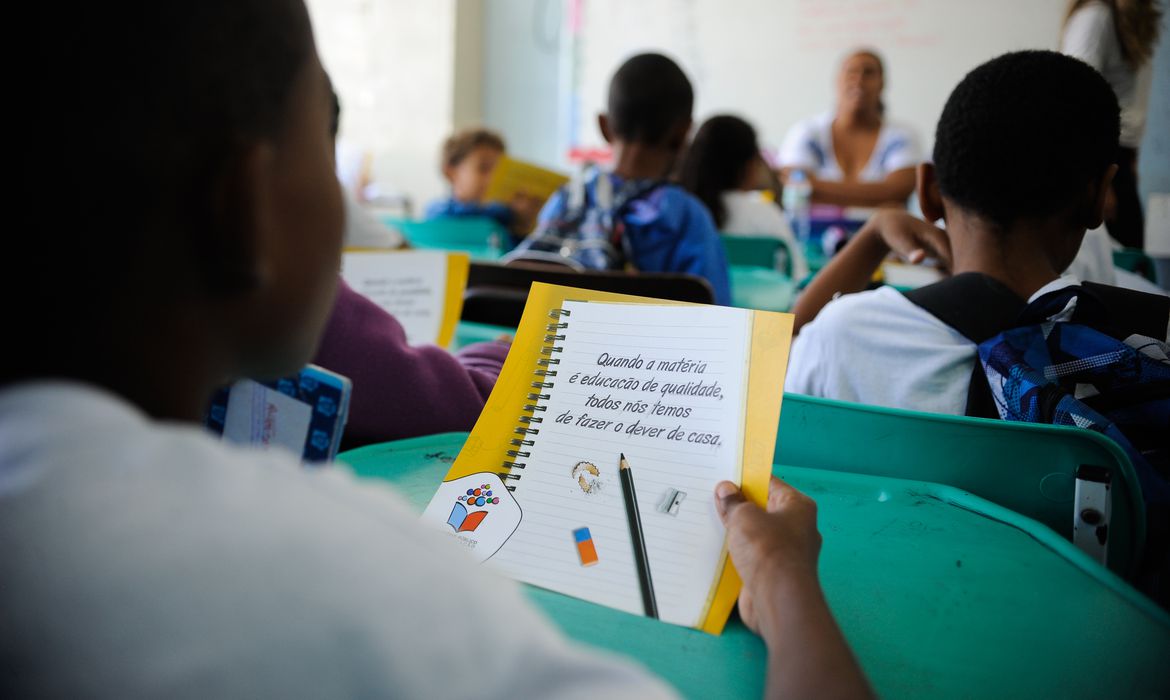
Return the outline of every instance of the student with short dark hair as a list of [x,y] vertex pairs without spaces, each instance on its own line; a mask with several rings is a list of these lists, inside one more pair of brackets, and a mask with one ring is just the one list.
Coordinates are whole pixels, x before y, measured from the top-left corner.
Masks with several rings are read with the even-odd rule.
[[1119,119],[1117,101],[1108,84],[1090,66],[1051,51],[1030,51],[1005,54],[972,70],[951,93],[938,123],[932,162],[918,166],[918,193],[925,218],[946,220],[946,233],[901,211],[877,213],[818,275],[799,298],[794,310],[799,335],[793,347],[786,383],[788,391],[874,405],[964,415],[976,347],[971,340],[890,286],[863,292],[876,269],[891,251],[917,261],[929,254],[947,264],[952,275],[979,274],[1027,302],[1078,282],[1062,275],[1077,254],[1086,230],[1101,225],[1107,189],[1114,174]]
[[[64,13],[42,14],[35,43],[43,90],[36,141],[53,149],[44,165],[76,162],[101,166],[102,176],[66,199],[44,188],[37,208],[57,215],[37,218],[27,234],[41,243],[23,263],[43,273],[17,283],[5,275],[4,313],[16,342],[0,371],[0,673],[5,697],[400,697],[497,698],[664,697],[670,689],[633,665],[578,648],[564,639],[522,596],[519,587],[473,565],[446,536],[423,527],[407,504],[386,488],[357,482],[340,469],[305,470],[290,455],[226,446],[198,426],[215,387],[238,376],[275,377],[298,370],[313,352],[334,296],[342,240],[343,204],[334,170],[328,82],[316,55],[307,11],[299,0],[204,0],[197,2],[78,3]],[[812,500],[775,481],[766,510],[749,503],[726,481],[713,496],[727,529],[729,553],[745,583],[740,612],[769,644],[769,693],[796,696],[868,697],[868,688],[826,606],[815,572],[820,543]],[[403,402],[443,402],[447,396],[411,395]]]
[[[900,211],[877,213],[807,288],[795,307],[799,335],[792,348],[785,389],[792,392],[910,410],[1078,426],[1109,436],[1130,457],[1146,503],[1147,549],[1135,582],[1163,605],[1170,606],[1170,485],[1165,435],[1170,393],[1170,298],[1101,285],[1085,284],[1063,273],[1075,259],[1087,230],[1101,224],[1111,181],[1115,175],[1120,112],[1114,92],[1098,72],[1081,61],[1051,51],[1026,51],[1002,55],[972,70],[951,93],[938,122],[932,163],[918,167],[918,196],[927,220],[945,220],[946,232]],[[949,268],[951,277],[904,294],[888,287],[862,292],[881,262],[891,251],[916,262],[931,254]]]
[[503,228],[521,237],[530,231],[538,202],[528,196],[520,196],[508,203],[484,201],[496,164],[506,151],[505,141],[498,133],[482,128],[472,128],[459,131],[448,137],[442,146],[440,162],[442,174],[452,188],[447,198],[430,203],[423,218],[430,219],[449,217],[481,217],[493,219]]
[[808,275],[809,269],[804,253],[777,203],[766,201],[756,190],[761,173],[771,173],[760,154],[755,129],[747,121],[732,115],[716,115],[702,124],[688,148],[679,168],[679,183],[707,206],[719,231],[730,234],[779,238],[785,243],[790,258],[792,277],[801,281]]
[[613,149],[613,169],[607,173],[595,168],[554,194],[539,215],[537,230],[518,246],[515,256],[550,256],[589,269],[620,269],[628,267],[645,272],[689,273],[706,278],[713,288],[716,303],[730,305],[731,298],[727,257],[709,212],[699,200],[668,180],[690,131],[694,96],[690,82],[677,63],[660,54],[647,53],[632,57],[621,66],[610,81],[606,113],[598,116],[600,132]]

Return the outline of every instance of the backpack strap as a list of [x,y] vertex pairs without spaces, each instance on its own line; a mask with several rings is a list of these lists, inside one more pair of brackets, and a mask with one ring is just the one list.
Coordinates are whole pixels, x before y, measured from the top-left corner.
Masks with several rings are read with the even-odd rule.
[[[1047,295],[1029,304],[997,280],[980,273],[964,273],[906,293],[908,299],[978,345],[1019,324],[1028,310],[1043,310]],[[1165,339],[1170,318],[1170,297],[1088,282],[1082,283],[1074,320],[1121,340],[1135,333],[1159,340]],[[980,363],[976,361],[969,386],[965,415],[998,419],[999,414]],[[1051,293],[1053,299],[1068,291],[1062,288]],[[1040,313],[1044,317],[1060,309],[1051,309]]]
[[[905,293],[906,298],[961,334],[977,346],[1013,326],[1028,304],[999,281],[980,273],[969,272],[960,274]],[[988,418],[1000,418],[999,413],[980,362],[976,359],[969,382],[965,415]]]
[[980,273],[969,272],[960,274],[920,288],[905,292],[905,296],[916,305],[927,311],[977,345],[1010,328],[1027,306],[1027,302],[997,280]]
[[1170,297],[1085,281],[1081,287],[1100,304],[1086,304],[1083,295],[1077,309],[1076,320],[1122,340],[1134,333],[1158,340],[1165,340],[1170,316]]

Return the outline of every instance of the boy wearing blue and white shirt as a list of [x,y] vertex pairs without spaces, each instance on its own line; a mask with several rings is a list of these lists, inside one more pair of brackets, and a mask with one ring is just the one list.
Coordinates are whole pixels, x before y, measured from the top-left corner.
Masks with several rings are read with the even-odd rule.
[[607,113],[599,116],[599,127],[607,142],[613,146],[614,166],[611,172],[592,171],[553,195],[539,215],[537,231],[518,246],[515,255],[559,253],[571,263],[590,269],[616,269],[629,266],[644,272],[690,273],[707,279],[713,288],[715,303],[729,305],[731,298],[727,258],[710,213],[699,200],[679,186],[665,182],[690,132],[693,92],[689,81],[677,64],[660,54],[642,54],[629,59],[615,74],[610,83]]

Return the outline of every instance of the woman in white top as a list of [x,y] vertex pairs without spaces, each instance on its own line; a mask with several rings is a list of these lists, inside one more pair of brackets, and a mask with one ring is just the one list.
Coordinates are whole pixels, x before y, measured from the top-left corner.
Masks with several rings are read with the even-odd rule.
[[881,95],[884,87],[884,66],[879,56],[871,50],[860,50],[849,55],[842,64],[837,83],[837,110],[803,120],[789,130],[781,147],[779,163],[784,176],[797,169],[805,171],[812,183],[812,201],[843,206],[874,207],[888,205],[904,206],[915,185],[915,168],[921,159],[919,140],[911,128],[887,119]]
[[680,184],[703,202],[710,210],[718,230],[734,234],[774,237],[783,240],[788,248],[792,279],[800,280],[808,275],[809,269],[805,256],[779,206],[774,202],[767,201],[755,190],[759,174],[768,170],[761,156],[754,127],[736,116],[720,115],[708,119],[699,129],[681,164]]
[[1158,35],[1160,10],[1153,0],[1073,0],[1063,28],[1061,52],[1079,58],[1098,70],[1114,90],[1121,109],[1121,127],[1118,160],[1119,170],[1113,181],[1114,209],[1106,221],[1109,232],[1122,245],[1137,248],[1143,247],[1144,222],[1137,186],[1137,150],[1142,139],[1151,79],[1150,62]]

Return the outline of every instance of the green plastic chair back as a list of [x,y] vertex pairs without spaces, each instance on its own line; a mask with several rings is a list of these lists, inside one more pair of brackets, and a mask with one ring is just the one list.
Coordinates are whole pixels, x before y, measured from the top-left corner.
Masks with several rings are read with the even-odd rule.
[[424,221],[400,220],[395,222],[411,245],[417,248],[459,251],[467,252],[474,260],[496,260],[505,253],[509,238],[507,233],[493,219],[477,217],[461,217],[459,218],[441,218]]
[[933,482],[956,487],[1040,522],[1071,540],[1074,514],[1075,471],[1082,463],[1109,467],[1113,473],[1108,567],[1123,576],[1132,576],[1145,544],[1145,507],[1131,461],[1116,443],[1092,431],[1069,427],[1019,423],[889,409],[785,393],[775,449],[775,462],[820,469]]
[[1157,282],[1154,261],[1143,250],[1134,248],[1125,248],[1113,252],[1113,262],[1115,266],[1140,275],[1152,282]]
[[[787,251],[787,245],[781,239],[761,236],[752,236],[724,233],[721,237],[727,257],[729,265],[744,267],[759,267],[771,269],[775,269],[777,252],[782,248]],[[789,256],[784,272],[791,275],[791,257]]]

